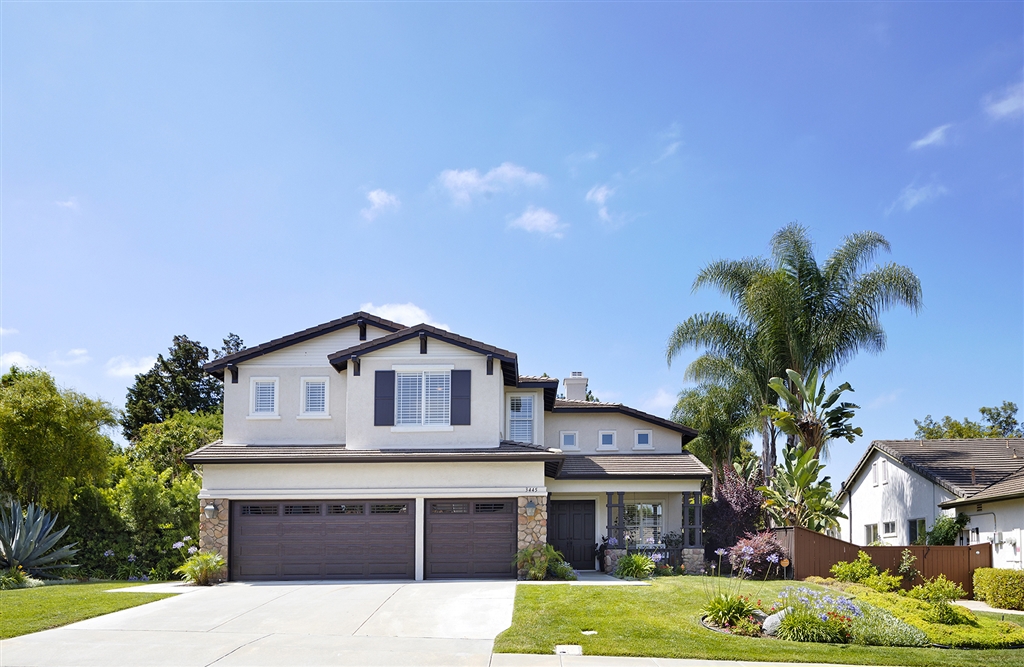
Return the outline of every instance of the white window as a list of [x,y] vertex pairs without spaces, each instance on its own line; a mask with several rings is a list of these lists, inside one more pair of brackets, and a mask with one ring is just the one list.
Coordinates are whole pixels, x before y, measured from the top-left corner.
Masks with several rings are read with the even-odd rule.
[[926,520],[922,518],[920,519],[911,519],[908,523],[908,542],[912,545],[922,543],[926,535]]
[[533,443],[533,395],[514,395],[510,397],[509,410],[509,439],[516,442]]
[[663,525],[663,512],[661,503],[639,503],[637,504],[627,504],[625,508],[625,526],[630,543],[642,545],[661,544]]
[[881,478],[883,484],[889,484],[889,473],[888,468],[887,461],[883,459],[880,461],[881,471]]
[[653,449],[653,432],[650,430],[636,430],[634,433],[634,444],[633,448],[638,450]]
[[250,381],[250,418],[267,418],[271,419],[278,418],[278,378],[264,377],[253,377]]
[[879,542],[878,523],[865,525],[865,545],[870,545]]
[[887,521],[883,523],[883,534],[887,536],[891,536],[896,534],[896,521]]
[[328,418],[329,414],[328,377],[302,377],[301,381],[302,391],[299,418]]
[[606,431],[599,431],[598,436],[598,451],[605,450],[617,450],[616,439],[616,433],[613,429]]
[[560,431],[560,437],[561,449],[566,450],[579,450],[578,441],[578,432],[574,431]]
[[873,486],[878,486],[879,482],[879,475],[878,466],[877,462],[872,464],[872,482]]
[[420,372],[396,372],[395,426],[450,426],[451,379],[449,371],[422,371]]

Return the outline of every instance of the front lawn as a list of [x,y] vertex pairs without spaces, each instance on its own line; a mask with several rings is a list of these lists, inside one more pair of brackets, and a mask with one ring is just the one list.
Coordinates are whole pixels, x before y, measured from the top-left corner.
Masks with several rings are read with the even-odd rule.
[[138,585],[122,582],[66,584],[0,591],[0,639],[13,637],[64,625],[169,597],[173,594],[127,592],[123,593],[106,593],[110,589]]
[[[948,667],[954,665],[988,667],[1024,665],[1024,649],[996,650],[951,650],[931,648],[884,648],[849,644],[835,645],[792,642],[774,639],[755,639],[713,632],[702,627],[699,622],[704,596],[701,577],[686,576],[653,579],[651,587],[587,586],[552,585],[544,586],[518,585],[512,626],[497,638],[494,651],[506,653],[553,653],[556,644],[580,644],[585,655],[638,656],[705,659],[720,659]],[[764,584],[760,597],[766,601],[773,599],[782,589],[797,582],[773,581]],[[744,582],[741,594],[755,595],[761,586],[756,582]],[[582,630],[596,630],[597,635],[583,635]]]

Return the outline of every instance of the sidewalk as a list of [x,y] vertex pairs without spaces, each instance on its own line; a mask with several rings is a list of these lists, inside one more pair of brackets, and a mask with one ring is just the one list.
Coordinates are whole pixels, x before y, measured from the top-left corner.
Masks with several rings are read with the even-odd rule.
[[974,611],[1009,614],[1020,615],[1024,615],[1024,611],[1018,610],[1010,610],[993,607],[982,601],[976,600],[958,600],[953,603],[962,606]]
[[588,656],[524,654],[493,654],[488,667],[825,667],[852,667],[830,663],[792,663],[719,660],[679,659],[636,657]]

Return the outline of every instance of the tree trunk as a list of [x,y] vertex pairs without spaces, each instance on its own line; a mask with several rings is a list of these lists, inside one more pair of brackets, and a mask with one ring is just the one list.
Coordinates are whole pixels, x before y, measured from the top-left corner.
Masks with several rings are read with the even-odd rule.
[[773,477],[775,461],[775,430],[771,423],[770,417],[762,416],[762,422],[761,426],[762,436],[762,472],[766,486]]

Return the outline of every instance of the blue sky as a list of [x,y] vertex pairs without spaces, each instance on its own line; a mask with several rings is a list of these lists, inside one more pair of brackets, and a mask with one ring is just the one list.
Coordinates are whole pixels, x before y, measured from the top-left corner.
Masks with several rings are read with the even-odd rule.
[[1024,405],[1024,133],[1024,6],[1019,3],[430,4],[392,3],[4,3],[1,8],[2,361],[44,365],[64,384],[120,405],[132,376],[182,332],[214,347],[230,330],[254,344],[355,311],[366,303],[407,320],[418,313],[454,331],[517,351],[524,373],[585,371],[597,396],[668,415],[689,357],[667,368],[663,346],[674,325],[695,312],[729,307],[716,293],[691,293],[694,274],[708,261],[765,253],[771,233],[792,220],[809,226],[823,258],[848,233],[869,229],[883,233],[893,245],[891,260],[910,266],[922,279],[925,307],[919,315],[895,310],[882,318],[890,338],[885,354],[859,356],[837,376],[855,387],[863,441],[836,446],[830,474],[843,479],[870,439],[909,437],[924,414],[977,417],[977,407],[1012,400]]

